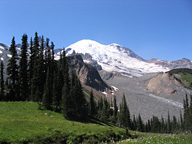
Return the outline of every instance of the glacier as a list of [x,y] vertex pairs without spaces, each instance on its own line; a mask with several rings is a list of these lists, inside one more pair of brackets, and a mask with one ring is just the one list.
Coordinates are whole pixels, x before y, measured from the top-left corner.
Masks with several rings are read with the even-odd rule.
[[[68,56],[76,54],[83,54],[83,55],[87,54],[91,55],[92,59],[96,61],[100,65],[101,65],[102,69],[108,72],[116,72],[126,76],[134,76],[138,77],[142,76],[147,73],[164,72],[169,71],[169,68],[164,67],[153,63],[149,63],[144,60],[129,49],[115,43],[107,45],[104,45],[92,40],[87,39],[83,39],[65,48],[66,54]],[[59,54],[60,53],[56,54],[56,59],[59,59]],[[86,60],[85,60],[83,61],[88,63],[90,62]]]

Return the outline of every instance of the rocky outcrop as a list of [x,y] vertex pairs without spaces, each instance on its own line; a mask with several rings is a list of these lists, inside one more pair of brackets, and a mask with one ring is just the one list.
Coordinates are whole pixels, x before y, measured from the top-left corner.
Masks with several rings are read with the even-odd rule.
[[107,89],[111,89],[101,78],[98,72],[94,67],[90,65],[85,63],[80,55],[76,55],[68,57],[69,72],[70,74],[74,72],[76,73],[76,74],[79,78],[82,84],[86,85],[97,90],[98,91],[102,91],[102,92],[106,90]]
[[166,95],[170,96],[171,95],[177,91],[176,87],[179,86],[181,86],[181,84],[176,80],[174,76],[173,76],[168,73],[164,73],[160,74],[154,77],[148,82],[146,90],[147,91],[154,93],[157,95]]

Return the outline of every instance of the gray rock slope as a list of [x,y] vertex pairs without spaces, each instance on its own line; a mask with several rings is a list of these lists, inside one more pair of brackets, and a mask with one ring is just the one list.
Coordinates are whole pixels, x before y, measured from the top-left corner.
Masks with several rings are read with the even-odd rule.
[[[120,76],[116,76],[106,81],[110,84],[118,88],[125,93],[127,102],[129,107],[130,111],[131,114],[136,116],[140,113],[145,122],[153,116],[156,116],[160,118],[162,117],[167,118],[168,112],[168,110],[171,116],[175,115],[175,116],[179,118],[180,112],[180,111],[183,112],[183,106],[182,102],[185,95],[191,93],[191,91],[187,89],[186,89],[181,85],[170,82],[170,87],[176,91],[170,95],[168,92],[168,94],[163,92],[161,93],[157,93],[159,89],[158,88],[160,87],[155,88],[151,90],[147,89],[152,83],[151,81],[155,82],[155,79],[157,83],[158,81],[157,77],[162,77],[162,73],[160,74],[155,73],[153,74],[148,74],[144,76],[137,78],[133,78],[133,79],[125,77]],[[167,85],[166,81],[176,81],[171,78],[165,76],[165,80],[164,78],[159,86],[163,88]],[[122,98],[122,95],[118,95],[117,98],[117,102],[120,103]]]

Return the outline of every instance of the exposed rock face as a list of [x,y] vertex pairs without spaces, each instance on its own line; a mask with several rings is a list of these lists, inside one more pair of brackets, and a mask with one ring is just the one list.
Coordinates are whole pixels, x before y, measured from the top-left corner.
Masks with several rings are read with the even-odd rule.
[[170,96],[171,95],[177,91],[176,88],[176,86],[180,86],[181,85],[174,77],[167,73],[162,73],[164,74],[160,74],[151,79],[148,83],[146,90],[150,92],[157,94],[155,95],[160,95],[162,94]]
[[84,62],[90,64],[91,65],[98,70],[102,70],[102,67],[98,64],[96,60],[93,60],[91,55],[87,53],[85,54],[80,54]]
[[75,72],[76,74],[79,78],[82,84],[84,84],[93,88],[97,90],[98,91],[102,91],[102,92],[106,90],[107,89],[111,89],[101,78],[97,70],[92,66],[84,63],[82,57],[79,55],[73,55],[75,56],[68,57],[69,71],[69,73],[71,73]]

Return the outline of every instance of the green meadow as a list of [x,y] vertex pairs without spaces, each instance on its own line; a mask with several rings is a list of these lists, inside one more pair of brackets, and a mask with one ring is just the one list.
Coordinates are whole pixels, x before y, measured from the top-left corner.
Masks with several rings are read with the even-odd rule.
[[82,123],[82,122],[69,121],[65,119],[62,114],[46,110],[38,110],[38,104],[33,102],[0,102],[0,143],[88,143],[109,142],[109,143],[125,139],[128,137],[125,130],[114,126],[110,126],[98,121],[86,122]]
[[178,134],[167,134],[151,133],[145,133],[130,131],[132,132],[130,132],[132,136],[136,136],[138,138],[132,139],[127,139],[117,143],[120,144],[191,144],[192,142],[192,135],[191,133],[187,133],[186,131],[186,133]]
[[164,134],[144,133],[133,131],[129,131],[129,135],[126,134],[126,130],[121,128],[116,127],[111,125],[107,125],[103,123],[96,120],[92,120],[92,122],[80,122],[70,121],[65,119],[62,114],[46,110],[38,110],[38,104],[33,102],[0,102],[0,143],[46,143],[73,143],[71,144],[80,143],[116,143],[123,144],[132,143],[145,144],[149,143],[158,144],[192,144],[192,134],[188,133],[178,134]]

